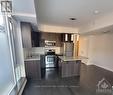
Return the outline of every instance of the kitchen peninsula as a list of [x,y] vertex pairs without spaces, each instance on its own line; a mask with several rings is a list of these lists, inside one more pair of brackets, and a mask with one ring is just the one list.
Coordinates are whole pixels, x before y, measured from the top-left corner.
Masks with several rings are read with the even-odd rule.
[[80,56],[73,57],[63,56],[59,56],[59,70],[62,78],[63,77],[69,77],[76,76],[80,76],[80,70],[81,60],[86,59],[88,58]]

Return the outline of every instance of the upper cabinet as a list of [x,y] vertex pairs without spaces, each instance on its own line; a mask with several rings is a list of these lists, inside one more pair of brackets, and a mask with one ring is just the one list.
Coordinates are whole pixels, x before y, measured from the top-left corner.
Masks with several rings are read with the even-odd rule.
[[74,35],[73,34],[63,33],[61,35],[61,41],[64,42],[73,42],[73,39]]
[[54,33],[40,32],[38,31],[34,32],[31,27],[31,24],[30,23],[22,22],[21,21],[21,26],[22,36],[23,48],[27,48],[38,47],[45,47],[45,41],[51,41],[49,42],[54,41],[55,43],[54,47],[55,46],[60,47],[62,46],[62,39],[61,41],[62,38],[61,33]]
[[32,47],[45,47],[46,45],[46,41],[51,42],[55,42],[55,45],[53,46],[57,46],[60,47],[62,45],[61,42],[61,34],[59,33],[52,33],[40,32],[36,32],[32,31],[31,34],[32,43]]
[[61,34],[59,33],[48,33],[42,32],[41,35],[41,39],[43,42],[48,41],[55,41],[56,42],[55,46],[59,46],[57,47],[61,46]]
[[44,43],[42,42],[41,41],[41,33],[40,32],[36,32],[32,31],[31,34],[32,43],[32,47],[37,47],[44,46],[39,43]]
[[23,48],[31,48],[32,47],[31,36],[31,24],[30,23],[22,22],[21,21],[21,26],[22,38]]

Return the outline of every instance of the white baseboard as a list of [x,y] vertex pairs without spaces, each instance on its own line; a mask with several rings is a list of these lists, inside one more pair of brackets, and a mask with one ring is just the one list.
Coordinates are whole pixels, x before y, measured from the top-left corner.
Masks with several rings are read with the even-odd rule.
[[102,68],[109,71],[113,72],[113,69],[112,69],[102,66],[92,63],[84,63],[87,65],[94,65],[98,67]]
[[112,69],[102,66],[96,64],[92,64],[94,65],[104,69],[109,71],[113,72],[113,69]]

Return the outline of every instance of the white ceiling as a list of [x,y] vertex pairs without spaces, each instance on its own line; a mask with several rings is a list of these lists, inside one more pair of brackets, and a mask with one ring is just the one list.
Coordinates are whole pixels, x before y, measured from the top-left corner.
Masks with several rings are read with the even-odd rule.
[[[74,27],[78,27],[84,24],[85,24],[93,19],[97,17],[105,14],[109,12],[113,11],[113,0],[35,0],[36,10],[37,15],[39,23],[53,25],[59,26]],[[77,21],[70,21],[69,18],[70,18],[73,17],[77,18]],[[100,12],[98,15],[94,15],[94,11],[97,10]]]
[[34,30],[37,30],[38,29],[37,26],[36,12],[35,11],[34,0],[13,0],[13,15],[19,20],[25,22],[30,22],[31,23]]
[[34,0],[13,0],[13,11],[17,13],[26,13],[34,15],[33,14],[35,15]]
[[[22,21],[31,22],[36,28],[37,26],[37,22],[38,20],[38,24],[50,25],[54,26],[67,27],[78,28],[83,25],[95,19],[108,13],[113,12],[113,0],[18,0],[13,0],[13,5],[14,13],[15,17],[16,17]],[[74,21],[71,21],[68,19],[72,17],[74,17],[78,20]],[[97,10],[100,12],[96,15],[94,13],[94,11]],[[35,7],[35,8],[34,9],[34,1],[35,1]],[[37,14],[37,18],[36,20],[36,16]],[[36,11],[35,13],[35,9],[36,8]]]

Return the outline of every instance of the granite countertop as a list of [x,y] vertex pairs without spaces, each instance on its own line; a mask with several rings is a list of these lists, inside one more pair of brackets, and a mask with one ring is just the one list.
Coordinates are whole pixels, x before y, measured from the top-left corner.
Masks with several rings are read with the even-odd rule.
[[31,61],[36,60],[40,60],[40,55],[35,55],[37,56],[33,56],[25,58],[24,61]]
[[78,60],[89,59],[87,57],[79,56],[73,57],[75,56],[70,57],[66,56],[59,56],[59,58],[63,61],[74,61]]

